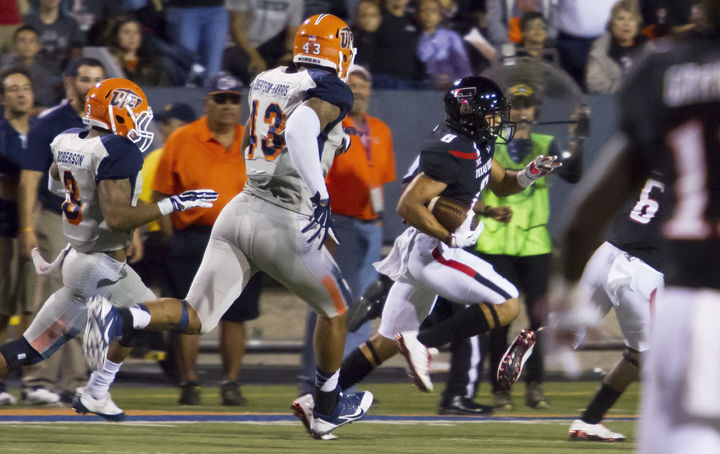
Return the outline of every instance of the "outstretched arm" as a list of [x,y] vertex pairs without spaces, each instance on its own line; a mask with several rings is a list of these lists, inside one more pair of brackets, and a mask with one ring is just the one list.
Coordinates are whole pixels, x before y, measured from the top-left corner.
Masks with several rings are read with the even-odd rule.
[[217,198],[217,193],[211,190],[192,190],[160,200],[159,203],[131,205],[131,187],[129,179],[114,180],[110,179],[100,180],[98,187],[98,194],[101,210],[110,231],[126,231],[140,226],[174,211],[182,211],[196,207],[209,208]]

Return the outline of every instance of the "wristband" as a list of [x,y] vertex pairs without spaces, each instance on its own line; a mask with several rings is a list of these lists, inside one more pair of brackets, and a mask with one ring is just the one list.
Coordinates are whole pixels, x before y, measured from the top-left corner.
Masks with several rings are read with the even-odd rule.
[[164,216],[173,212],[174,210],[172,202],[168,197],[157,202],[158,207],[162,216]]
[[32,227],[28,227],[20,229],[19,228],[19,232],[22,233],[27,232],[34,231],[34,228]]
[[528,187],[534,183],[536,179],[534,179],[528,176],[528,173],[526,169],[521,170],[516,176],[518,184],[523,188],[527,188]]

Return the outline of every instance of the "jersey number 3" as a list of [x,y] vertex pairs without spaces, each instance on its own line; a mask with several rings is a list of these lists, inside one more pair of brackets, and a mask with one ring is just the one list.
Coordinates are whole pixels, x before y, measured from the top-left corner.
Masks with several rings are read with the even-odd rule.
[[273,161],[284,147],[285,143],[283,135],[286,117],[280,106],[276,103],[269,104],[265,110],[262,121],[267,128],[267,133],[263,136],[258,137],[258,100],[254,100],[252,104],[252,109],[250,117],[249,147],[248,148],[247,159],[254,159],[254,154],[259,142],[264,158],[269,161]]
[[66,191],[66,199],[62,205],[62,209],[68,222],[73,225],[78,225],[82,220],[82,204],[79,200],[79,194],[78,185],[71,172],[66,170],[63,174],[63,181]]

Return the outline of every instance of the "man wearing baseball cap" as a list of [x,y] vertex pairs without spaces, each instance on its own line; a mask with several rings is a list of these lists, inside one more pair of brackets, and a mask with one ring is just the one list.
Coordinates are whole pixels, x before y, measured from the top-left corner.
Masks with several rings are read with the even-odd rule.
[[[211,209],[200,215],[187,213],[181,216],[167,216],[160,221],[164,234],[169,237],[169,248],[166,287],[162,294],[168,297],[185,298],[203,256],[213,224],[223,207],[243,189],[246,181],[244,157],[241,144],[244,128],[239,124],[242,108],[242,84],[231,75],[220,73],[207,80],[205,102],[205,115],[172,133],[166,142],[159,162],[152,187],[157,198],[187,185],[205,184],[218,192],[217,209]],[[263,275],[257,274],[248,284],[243,293],[221,319],[220,346],[224,375],[221,387],[221,404],[226,405],[245,405],[245,400],[242,396],[237,382],[245,344],[245,321],[258,317],[258,297]],[[181,392],[180,404],[199,405],[200,393],[195,366],[200,336],[180,334],[176,347]]]
[[[506,206],[512,210],[512,216],[508,224],[489,218],[484,218],[485,228],[476,245],[476,252],[484,259],[493,265],[497,272],[509,279],[523,294],[531,329],[536,330],[545,323],[537,306],[545,297],[548,285],[552,244],[547,226],[550,214],[548,179],[542,179],[528,191],[506,197],[499,197],[486,190],[482,196],[482,202],[488,207]],[[511,105],[510,120],[517,124],[512,142],[508,144],[496,144],[494,159],[505,168],[521,170],[539,155],[549,156],[554,155],[564,164],[556,173],[570,183],[578,182],[581,172],[582,140],[576,140],[572,129],[569,153],[563,153],[553,136],[532,132],[533,125],[539,112],[539,99],[533,86],[523,83],[509,86],[508,92]],[[508,326],[489,332],[488,361],[489,382],[493,389],[493,404],[496,408],[509,409],[513,407],[510,391],[499,389],[495,373],[507,347]],[[534,352],[525,365],[525,404],[532,408],[543,408],[548,406],[541,387],[544,373],[541,335],[536,343]]]

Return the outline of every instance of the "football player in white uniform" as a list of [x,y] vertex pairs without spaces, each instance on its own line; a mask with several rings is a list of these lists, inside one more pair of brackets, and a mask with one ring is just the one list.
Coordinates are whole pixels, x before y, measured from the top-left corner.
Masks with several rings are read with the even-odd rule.
[[[337,265],[323,244],[326,238],[332,238],[329,196],[323,179],[337,152],[345,150],[341,121],[353,104],[352,93],[344,81],[355,57],[351,31],[343,21],[333,15],[321,14],[306,19],[295,34],[293,66],[264,71],[253,80],[248,95],[250,113],[243,140],[248,181],[244,189],[222,211],[215,224],[202,262],[185,300],[165,299],[117,310],[101,298],[96,299],[88,313],[90,324],[87,354],[95,358],[96,367],[102,367],[105,357],[116,362],[126,354],[128,340],[137,329],[173,329],[188,333],[205,333],[212,329],[255,272],[262,270],[307,302],[319,314],[315,335],[317,369],[315,414],[303,414],[307,428],[314,437],[322,437],[338,427],[363,417],[372,402],[372,393],[342,394],[337,387],[346,333],[346,310],[351,297]],[[95,351],[96,343],[104,348]]]
[[[126,250],[132,238],[133,229],[171,212],[190,208],[211,206],[218,194],[210,190],[189,191],[180,195],[174,195],[155,204],[136,204],[141,187],[142,152],[152,143],[153,134],[146,130],[153,116],[146,96],[136,84],[124,79],[106,79],[92,88],[86,98],[84,121],[90,129],[72,128],[58,135],[51,144],[54,161],[50,170],[49,189],[65,198],[63,205],[63,229],[69,244],[53,263],[49,264],[33,249],[33,257],[38,273],[45,274],[60,266],[64,286],[46,301],[23,336],[0,347],[0,376],[6,375],[8,371],[43,360],[51,355],[68,340],[84,331],[86,320],[86,300],[93,295],[104,295],[114,304],[127,306],[138,301],[151,300],[155,297],[126,262]],[[124,412],[114,404],[108,390],[121,364],[106,362],[105,367],[93,372],[86,386],[80,389],[72,401],[77,412],[97,414],[109,420],[123,420]]]

